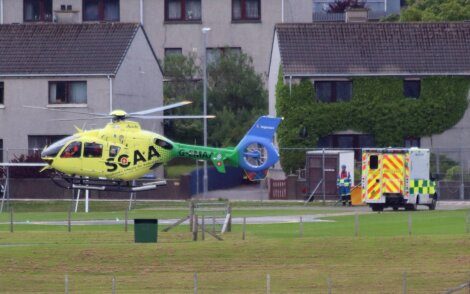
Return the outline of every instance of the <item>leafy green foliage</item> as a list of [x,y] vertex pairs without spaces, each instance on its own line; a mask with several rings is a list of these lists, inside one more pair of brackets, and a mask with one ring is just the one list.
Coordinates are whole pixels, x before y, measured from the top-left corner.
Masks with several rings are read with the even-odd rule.
[[408,6],[402,10],[400,18],[401,21],[455,21],[470,20],[470,0],[408,0]]
[[[267,93],[263,86],[263,78],[255,72],[252,63],[252,59],[243,53],[235,53],[225,49],[226,53],[221,55],[217,60],[208,65],[208,114],[216,115],[215,119],[208,120],[208,144],[214,146],[221,146],[236,145],[257,118],[267,110]],[[169,103],[179,100],[187,99],[193,101],[192,105],[170,111],[165,114],[201,114],[203,109],[202,98],[202,80],[194,78],[201,75],[201,69],[196,63],[195,55],[185,56],[166,56],[164,69],[165,76],[171,80],[165,83],[165,102]],[[202,142],[202,120],[177,120],[165,122],[165,132],[172,140],[193,144]]]
[[[277,113],[285,118],[278,131],[279,143],[281,147],[311,147],[317,145],[318,138],[343,130],[352,130],[374,135],[376,144],[380,146],[402,146],[405,137],[421,137],[441,133],[456,124],[462,117],[467,107],[467,97],[470,84],[468,78],[454,77],[432,77],[421,79],[421,94],[419,99],[411,99],[403,96],[403,79],[393,77],[353,78],[353,96],[350,102],[328,103],[317,102],[314,86],[309,80],[303,80],[297,85],[292,85],[291,92],[288,85],[284,85],[281,74],[276,88],[277,106]],[[284,149],[281,153],[282,165],[286,171],[295,170],[303,166],[305,161],[305,155],[300,152],[292,152]],[[300,128],[306,126],[308,137],[302,138],[299,134]]]

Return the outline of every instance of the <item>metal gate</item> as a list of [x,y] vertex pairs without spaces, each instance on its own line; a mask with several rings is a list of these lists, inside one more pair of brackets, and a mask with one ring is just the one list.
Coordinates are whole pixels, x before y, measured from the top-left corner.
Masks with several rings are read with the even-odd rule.
[[287,198],[287,181],[285,180],[278,180],[270,179],[269,199],[274,200],[286,200]]

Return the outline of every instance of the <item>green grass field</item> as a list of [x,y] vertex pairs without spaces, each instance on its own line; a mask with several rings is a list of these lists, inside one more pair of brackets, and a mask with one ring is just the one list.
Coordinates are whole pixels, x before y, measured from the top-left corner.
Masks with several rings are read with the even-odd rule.
[[[35,225],[14,225],[15,233],[10,233],[8,224],[0,224],[0,293],[46,292],[64,292],[64,276],[68,275],[70,293],[110,293],[112,276],[116,276],[116,290],[120,293],[188,293],[193,292],[193,274],[198,273],[200,293],[266,293],[266,274],[271,276],[271,293],[327,293],[327,280],[331,280],[332,293],[401,293],[403,272],[406,272],[408,293],[439,293],[470,280],[470,238],[466,222],[468,210],[451,211],[420,211],[412,213],[412,235],[408,234],[408,212],[392,212],[359,215],[359,236],[355,238],[355,216],[322,217],[330,222],[304,223],[301,237],[299,223],[255,225],[247,225],[247,239],[242,241],[241,225],[233,225],[233,231],[224,235],[224,241],[218,241],[206,235],[206,241],[192,242],[188,226],[180,226],[168,233],[160,232],[158,244],[134,244],[132,225],[126,233],[123,225],[97,226],[73,226],[70,234],[65,226]],[[234,216],[263,215],[300,215],[342,211],[341,208],[308,207],[289,205],[265,205],[241,203],[234,205]],[[34,209],[34,203],[13,203],[16,216],[55,219],[68,204],[58,202]],[[140,203],[136,213],[140,216],[163,217],[185,212],[186,203]],[[94,218],[106,219],[122,213],[120,203],[92,203]],[[7,214],[2,214],[0,222],[8,219]],[[46,206],[50,212],[44,212]]]

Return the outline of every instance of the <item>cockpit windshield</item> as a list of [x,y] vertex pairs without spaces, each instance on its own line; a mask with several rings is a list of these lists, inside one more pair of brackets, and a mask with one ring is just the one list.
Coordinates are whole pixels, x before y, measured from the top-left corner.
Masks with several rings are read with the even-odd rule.
[[41,157],[56,157],[59,152],[63,147],[65,144],[77,138],[75,137],[77,136],[70,136],[65,138],[64,138],[54,143],[43,150],[41,154]]

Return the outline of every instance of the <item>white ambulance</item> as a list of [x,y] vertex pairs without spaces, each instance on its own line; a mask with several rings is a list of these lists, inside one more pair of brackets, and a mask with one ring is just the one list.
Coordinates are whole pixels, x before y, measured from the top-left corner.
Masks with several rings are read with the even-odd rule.
[[430,210],[434,210],[437,202],[436,182],[430,179],[430,153],[429,149],[412,148],[370,148],[362,150],[362,200],[371,207],[373,211],[381,211],[387,207],[391,207],[396,210],[403,206],[406,210],[416,210],[417,205],[424,205],[428,206]]

